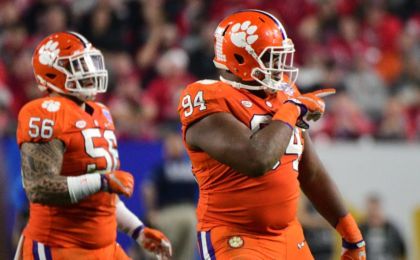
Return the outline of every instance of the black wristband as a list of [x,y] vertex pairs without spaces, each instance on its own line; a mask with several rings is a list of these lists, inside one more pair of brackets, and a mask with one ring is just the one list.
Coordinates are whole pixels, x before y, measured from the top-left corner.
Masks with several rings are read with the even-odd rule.
[[105,174],[100,174],[101,180],[101,185],[100,189],[101,191],[105,191],[107,192],[109,190],[108,185],[108,181],[105,176]]
[[347,240],[342,239],[342,247],[346,249],[352,250],[353,249],[358,249],[364,247],[366,244],[364,240],[358,241],[360,242],[352,243],[345,241]]
[[145,225],[141,225],[137,227],[133,232],[131,236],[135,241],[139,236],[141,231],[143,230],[144,226]]
[[284,102],[285,103],[291,103],[299,107],[300,109],[300,114],[298,118],[302,118],[308,111],[307,107],[298,100],[294,99],[289,99]]

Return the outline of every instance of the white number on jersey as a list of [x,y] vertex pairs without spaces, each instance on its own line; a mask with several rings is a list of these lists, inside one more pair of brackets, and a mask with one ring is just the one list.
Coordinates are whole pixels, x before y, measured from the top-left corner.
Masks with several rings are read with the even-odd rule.
[[194,98],[193,103],[191,97],[189,94],[184,96],[182,100],[182,106],[184,109],[184,116],[187,117],[191,115],[196,107],[199,107],[200,112],[201,111],[206,109],[205,101],[203,97],[203,91],[199,91]]
[[296,155],[297,157],[293,162],[293,169],[298,172],[299,160],[303,152],[303,147],[301,138],[299,130],[296,128],[294,128],[293,133],[291,137],[290,141],[287,147],[285,154],[290,155]]
[[254,115],[251,120],[250,125],[250,127],[253,134],[262,128],[270,122],[272,117],[271,115]]
[[[108,172],[116,170],[118,166],[118,156],[119,158],[118,152],[115,148],[117,145],[116,137],[113,131],[109,130],[105,130],[103,136],[108,142],[108,149],[101,147],[95,147],[94,144],[93,139],[102,137],[100,130],[96,128],[91,128],[85,129],[82,132],[85,142],[85,149],[87,154],[93,158],[104,158],[106,161],[106,169],[103,170],[104,172]],[[91,164],[87,166],[87,172],[91,172],[96,170],[97,168],[96,164]]]
[[54,121],[50,119],[42,119],[38,117],[31,117],[29,121],[29,135],[30,137],[35,138],[39,137],[47,139],[52,137],[53,133],[53,131]]

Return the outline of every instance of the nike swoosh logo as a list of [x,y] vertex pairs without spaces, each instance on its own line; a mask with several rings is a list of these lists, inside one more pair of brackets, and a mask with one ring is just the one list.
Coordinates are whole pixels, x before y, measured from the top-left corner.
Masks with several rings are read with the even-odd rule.
[[299,243],[298,242],[297,246],[299,250],[302,249],[305,245],[305,241],[303,241]]

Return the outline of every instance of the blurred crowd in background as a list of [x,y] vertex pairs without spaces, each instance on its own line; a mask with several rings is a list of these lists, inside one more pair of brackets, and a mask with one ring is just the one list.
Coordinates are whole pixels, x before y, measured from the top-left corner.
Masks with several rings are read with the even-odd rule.
[[302,92],[325,87],[335,87],[338,92],[334,97],[328,98],[327,113],[322,121],[312,127],[312,136],[323,140],[354,139],[397,140],[420,141],[420,0],[295,0],[279,1],[233,0],[101,0],[93,1],[46,0],[0,1],[0,136],[14,136],[18,110],[26,102],[41,95],[35,85],[31,64],[31,58],[34,47],[44,36],[57,31],[73,30],[82,34],[104,53],[110,76],[109,92],[98,99],[110,107],[116,122],[119,138],[143,140],[158,140],[166,130],[178,127],[177,107],[180,90],[189,83],[202,78],[217,79],[217,72],[212,63],[213,53],[213,32],[218,22],[229,13],[246,8],[257,8],[271,12],[283,22],[296,47],[296,63],[300,68],[298,84]]

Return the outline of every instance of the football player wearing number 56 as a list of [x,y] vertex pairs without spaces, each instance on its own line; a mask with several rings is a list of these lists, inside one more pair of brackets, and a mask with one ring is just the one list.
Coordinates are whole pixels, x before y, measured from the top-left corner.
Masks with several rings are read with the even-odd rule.
[[14,259],[130,259],[116,242],[117,227],[129,235],[146,249],[165,259],[171,256],[171,246],[169,241],[160,231],[148,228],[119,200],[118,195],[130,197],[133,191],[134,183],[132,174],[119,169],[119,159],[113,121],[107,107],[94,101],[96,94],[106,92],[108,75],[101,52],[93,47],[82,35],[72,32],[62,32],[52,34],[41,41],[35,50],[32,61],[35,76],[40,89],[46,92],[46,97],[31,101],[21,109],[18,120],[17,141],[20,148],[23,185],[30,203],[30,214],[29,221],[22,236]]
[[365,244],[356,222],[346,209],[337,189],[317,155],[308,134],[309,121],[319,119],[324,112],[325,106],[323,98],[336,92],[331,88],[301,95],[295,84],[298,70],[293,64],[294,46],[279,20],[269,13],[258,10],[245,10],[231,15],[224,19],[215,30],[215,53],[214,64],[220,71],[220,81],[202,80],[187,86],[181,95],[179,107],[185,145],[191,159],[194,173],[200,188],[200,196],[197,210],[198,226],[198,236],[201,258],[222,260],[229,259],[254,260],[258,259],[297,260],[313,259],[296,216],[300,188],[322,215],[342,236],[343,260],[365,260]]

